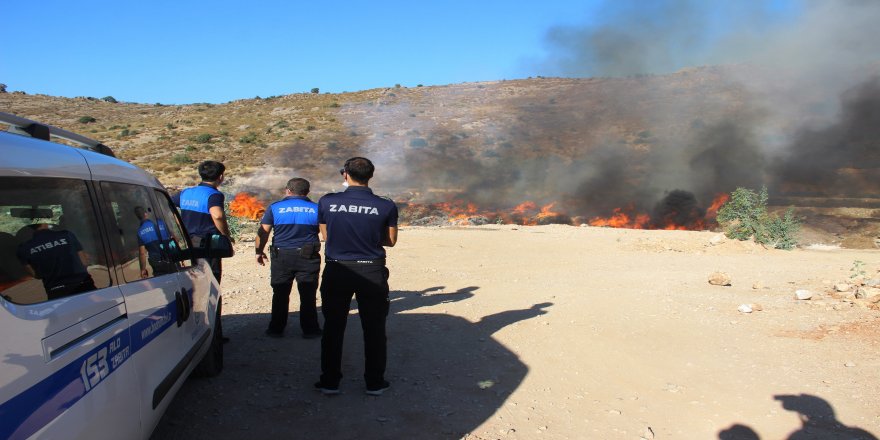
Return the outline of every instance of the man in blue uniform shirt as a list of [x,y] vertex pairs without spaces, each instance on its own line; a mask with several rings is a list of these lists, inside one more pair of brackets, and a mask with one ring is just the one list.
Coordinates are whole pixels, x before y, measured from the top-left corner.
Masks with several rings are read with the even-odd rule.
[[[224,194],[217,189],[223,182],[225,170],[224,164],[216,161],[204,161],[198,167],[198,172],[202,181],[199,185],[185,189],[173,198],[174,203],[181,209],[181,218],[195,246],[201,246],[203,240],[214,234],[224,235],[232,241],[224,209]],[[208,258],[211,269],[218,283],[221,281],[222,269],[222,258]]]
[[311,339],[321,335],[316,306],[316,294],[318,286],[318,275],[320,267],[320,241],[318,235],[318,205],[307,197],[311,184],[304,178],[293,178],[288,181],[285,190],[285,198],[270,205],[263,216],[257,234],[255,245],[257,263],[264,266],[266,258],[264,251],[270,232],[274,229],[273,242],[270,248],[271,259],[270,272],[270,281],[273,291],[271,320],[265,334],[275,337],[281,337],[287,323],[289,308],[289,296],[295,279],[300,299],[300,326],[304,337]]
[[139,262],[142,278],[146,278],[150,275],[147,266],[147,262],[152,269],[154,276],[172,273],[176,272],[176,266],[168,257],[166,253],[166,247],[170,237],[166,225],[162,219],[155,221],[151,220],[145,209],[138,205],[134,210],[135,216],[139,219],[140,223],[137,231],[139,247]]
[[385,265],[386,254],[383,246],[393,247],[397,240],[398,209],[393,201],[374,195],[368,184],[374,173],[374,165],[367,158],[355,157],[346,161],[341,173],[348,187],[344,192],[327,194],[319,200],[318,220],[321,233],[326,243],[326,261],[321,284],[322,310],[325,320],[321,351],[321,378],[315,385],[323,394],[337,394],[342,376],[341,367],[344,334],[352,296],[356,297],[364,338],[366,394],[379,396],[391,385],[383,378],[387,362],[385,325],[389,307],[388,271]]

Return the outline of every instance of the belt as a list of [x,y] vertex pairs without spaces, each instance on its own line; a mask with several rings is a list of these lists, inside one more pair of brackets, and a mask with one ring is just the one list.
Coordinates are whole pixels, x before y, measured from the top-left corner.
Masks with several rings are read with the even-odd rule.
[[386,260],[384,258],[380,259],[375,259],[369,260],[365,259],[359,260],[343,260],[331,259],[327,258],[324,262],[330,262],[337,263],[345,265],[385,265]]

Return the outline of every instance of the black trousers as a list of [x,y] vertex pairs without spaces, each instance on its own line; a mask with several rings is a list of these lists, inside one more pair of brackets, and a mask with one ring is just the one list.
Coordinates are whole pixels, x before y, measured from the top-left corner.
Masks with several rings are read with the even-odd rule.
[[321,348],[321,383],[326,386],[334,387],[338,385],[342,377],[341,366],[344,335],[351,303],[352,295],[356,298],[363,332],[365,359],[364,378],[368,387],[380,387],[383,382],[387,356],[385,323],[389,308],[388,268],[380,264],[347,264],[336,262],[327,262],[324,269],[321,286],[322,310],[325,322]]
[[272,257],[270,263],[270,283],[273,289],[272,310],[269,326],[270,331],[280,333],[287,325],[289,309],[289,298],[294,280],[296,281],[300,300],[300,326],[303,334],[313,334],[321,331],[317,315],[316,300],[318,285],[318,276],[320,268],[320,255],[316,253],[309,258],[305,258],[299,254],[299,250],[289,249],[279,249],[272,252]]

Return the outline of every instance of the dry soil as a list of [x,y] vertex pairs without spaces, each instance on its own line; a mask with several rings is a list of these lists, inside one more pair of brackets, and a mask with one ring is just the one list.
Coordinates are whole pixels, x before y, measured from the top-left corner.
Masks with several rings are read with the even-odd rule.
[[[388,320],[388,378],[393,385],[381,398],[364,395],[361,331],[354,301],[346,338],[341,395],[325,397],[311,387],[319,375],[319,341],[300,338],[297,317],[298,299],[292,294],[292,317],[284,339],[268,339],[263,333],[269,318],[271,293],[267,268],[255,265],[252,242],[240,241],[236,256],[224,262],[224,325],[227,336],[225,371],[213,379],[188,379],[154,433],[155,439],[550,439],[875,438],[880,432],[880,313],[870,299],[854,299],[851,292],[835,293],[834,286],[861,272],[853,263],[864,262],[865,279],[879,277],[880,257],[877,250],[850,250],[825,245],[788,251],[767,249],[749,242],[730,241],[713,232],[627,230],[553,225],[546,226],[412,227],[402,228],[398,246],[389,250],[392,313]],[[731,286],[709,285],[708,278],[715,271],[730,275]],[[795,300],[796,289],[813,292],[810,300]],[[750,314],[737,310],[745,304],[754,308]]]

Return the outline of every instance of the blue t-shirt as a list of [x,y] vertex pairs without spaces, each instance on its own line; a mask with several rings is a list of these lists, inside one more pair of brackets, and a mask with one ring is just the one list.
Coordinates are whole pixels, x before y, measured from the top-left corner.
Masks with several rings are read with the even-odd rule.
[[297,248],[309,243],[319,242],[318,233],[318,205],[305,196],[288,196],[281,200],[271,204],[265,212],[261,220],[261,224],[272,226],[274,230],[273,241],[273,246],[284,249]]
[[179,194],[173,197],[173,201],[181,210],[181,218],[188,233],[192,236],[199,236],[203,237],[212,234],[220,234],[219,230],[215,226],[213,219],[210,213],[210,208],[216,206],[224,209],[224,194],[208,184],[202,183],[197,186],[185,189]]
[[149,258],[158,259],[162,258],[162,250],[161,246],[170,238],[167,228],[163,220],[159,219],[156,224],[152,220],[146,219],[141,222],[138,231],[138,239],[139,245],[143,245],[149,254]]
[[343,192],[327,194],[319,200],[318,222],[326,225],[327,231],[325,251],[327,259],[344,260],[369,260],[386,258],[382,242],[389,227],[397,227],[398,209],[393,201],[374,195],[370,187],[352,186]]

